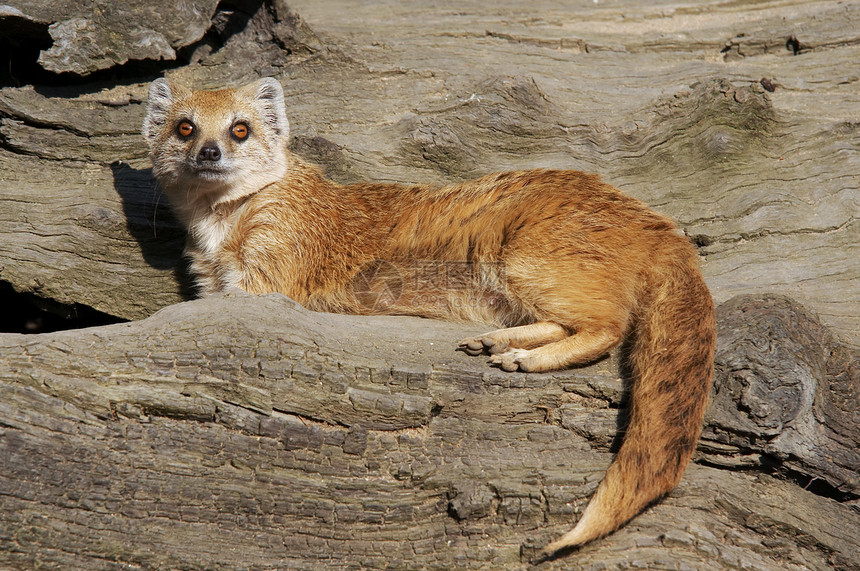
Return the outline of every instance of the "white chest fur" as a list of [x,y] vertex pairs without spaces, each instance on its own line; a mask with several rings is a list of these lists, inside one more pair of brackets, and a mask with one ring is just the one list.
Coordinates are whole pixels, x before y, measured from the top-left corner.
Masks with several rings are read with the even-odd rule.
[[190,225],[189,231],[194,242],[198,249],[207,254],[216,255],[222,248],[226,239],[229,237],[233,226],[232,221],[233,216],[224,216],[216,212],[211,212],[206,215],[201,217]]
[[187,252],[191,259],[191,270],[196,279],[201,294],[215,293],[231,288],[241,288],[243,283],[241,269],[225,252],[225,247],[232,237],[237,212],[226,214],[217,210],[207,209],[206,214],[196,217],[189,225],[189,241]]

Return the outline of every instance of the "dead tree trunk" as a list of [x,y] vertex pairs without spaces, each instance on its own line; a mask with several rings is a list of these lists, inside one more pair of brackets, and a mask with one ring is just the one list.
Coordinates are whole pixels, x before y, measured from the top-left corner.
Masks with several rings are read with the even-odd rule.
[[[0,554],[0,560],[17,567],[113,568],[262,568],[321,569],[517,568],[526,565],[534,550],[571,525],[610,462],[624,396],[614,360],[559,374],[507,374],[452,349],[453,341],[471,332],[445,323],[407,318],[371,318],[311,313],[278,295],[208,299],[172,306],[141,322],[36,336],[0,335],[0,459]],[[614,568],[632,560],[645,567],[796,569],[858,568],[860,513],[839,501],[858,493],[857,367],[802,309],[783,298],[746,298],[721,307],[718,389],[700,454],[679,488],[616,534],[543,568]]]
[[[117,2],[108,9],[14,0],[0,12],[0,285],[57,312],[90,309],[135,322],[41,335],[0,334],[0,568],[509,569],[526,568],[536,549],[572,525],[609,464],[623,424],[625,393],[614,358],[561,374],[506,374],[452,349],[468,328],[424,320],[311,314],[281,296],[238,296],[192,301],[180,262],[184,235],[152,181],[140,132],[147,82],[165,72],[195,87],[216,87],[270,74],[284,84],[296,151],[319,163],[337,180],[449,181],[509,168],[560,167],[592,171],[677,219],[700,247],[707,282],[719,303],[718,369],[713,402],[697,457],[677,489],[616,534],[539,568],[860,569],[860,373],[857,349],[860,340],[857,71],[860,54],[860,2],[664,3],[635,2],[561,7],[557,3],[401,4],[381,10],[367,3],[251,1]],[[118,38],[149,46],[145,49],[112,44]],[[23,298],[6,295],[7,308]]]

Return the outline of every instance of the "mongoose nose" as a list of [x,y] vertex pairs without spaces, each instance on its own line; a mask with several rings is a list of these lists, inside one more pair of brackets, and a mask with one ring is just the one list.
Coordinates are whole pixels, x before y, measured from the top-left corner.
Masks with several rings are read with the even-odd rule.
[[221,152],[217,145],[206,145],[199,150],[198,157],[198,161],[219,161],[221,157]]

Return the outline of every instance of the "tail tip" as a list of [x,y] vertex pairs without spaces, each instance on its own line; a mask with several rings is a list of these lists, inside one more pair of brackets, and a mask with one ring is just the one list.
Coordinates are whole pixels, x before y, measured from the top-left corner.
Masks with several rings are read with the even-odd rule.
[[540,550],[539,555],[544,560],[553,558],[563,551],[568,551],[605,536],[617,529],[624,520],[606,514],[601,498],[605,495],[599,490],[594,496],[576,525],[566,533],[548,544]]
[[569,550],[581,546],[596,537],[584,537],[579,525],[565,534],[546,545],[538,553],[539,560],[547,560],[555,557],[559,552]]

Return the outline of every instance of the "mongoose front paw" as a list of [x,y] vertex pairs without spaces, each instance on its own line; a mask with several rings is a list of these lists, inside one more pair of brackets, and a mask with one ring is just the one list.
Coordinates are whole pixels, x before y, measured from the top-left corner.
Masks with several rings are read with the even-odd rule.
[[498,365],[501,369],[509,372],[518,371],[528,372],[532,370],[530,357],[531,351],[524,349],[518,349],[514,348],[498,354],[493,354],[490,359],[491,364]]
[[459,342],[459,348],[463,350],[470,355],[478,355],[486,353],[493,354],[503,353],[509,349],[508,343],[501,342],[489,335],[484,335],[465,339]]

